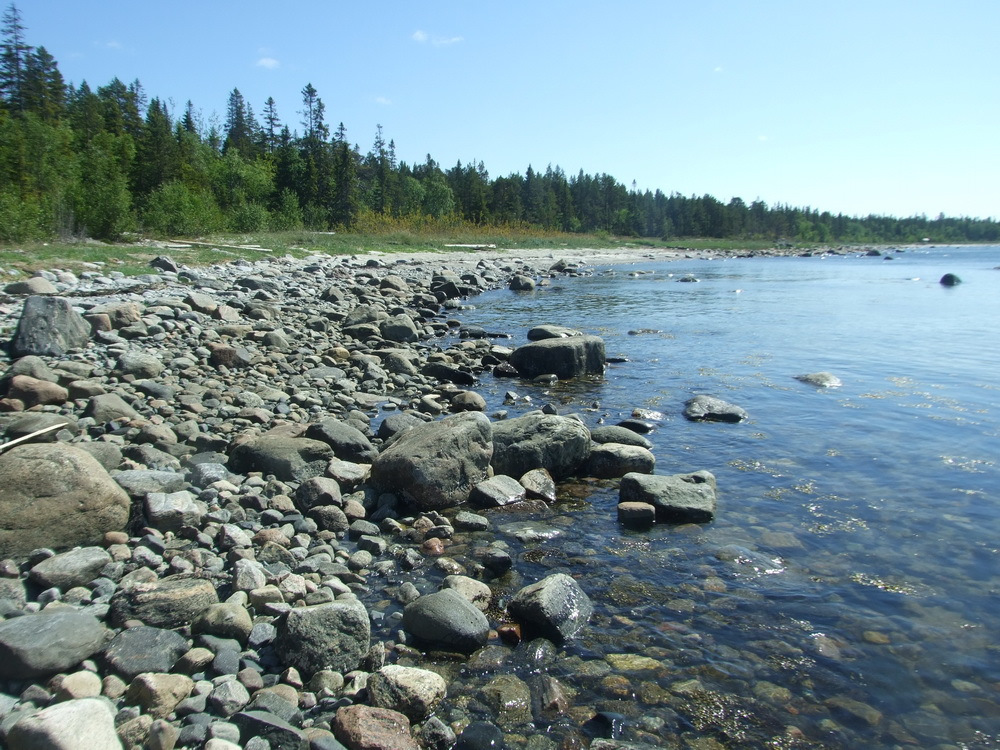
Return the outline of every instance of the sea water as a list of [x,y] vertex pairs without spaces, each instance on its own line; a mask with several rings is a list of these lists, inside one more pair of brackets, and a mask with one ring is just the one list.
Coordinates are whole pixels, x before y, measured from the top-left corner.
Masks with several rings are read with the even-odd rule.
[[[938,747],[1000,747],[1000,466],[1000,247],[921,247],[874,257],[852,255],[642,262],[594,268],[591,276],[559,278],[531,293],[490,292],[462,314],[462,322],[513,336],[498,345],[521,346],[529,328],[547,322],[602,336],[612,363],[603,376],[545,386],[486,377],[481,388],[493,412],[505,410],[509,418],[547,403],[564,413],[577,413],[591,426],[616,423],[638,409],[651,411],[657,475],[707,469],[717,477],[719,502],[714,522],[634,531],[616,522],[616,483],[584,481],[566,486],[550,514],[495,520],[527,582],[556,571],[573,574],[595,603],[591,624],[551,669],[579,705],[620,715],[621,739],[675,744],[678,737],[710,737],[725,746]],[[747,409],[750,419],[738,424],[688,422],[681,414],[686,400],[699,393],[715,396]],[[843,382],[838,388],[817,388],[794,376],[829,371]],[[525,523],[552,530],[534,542],[515,534]],[[956,273],[964,283],[949,288],[938,283],[943,273]]]

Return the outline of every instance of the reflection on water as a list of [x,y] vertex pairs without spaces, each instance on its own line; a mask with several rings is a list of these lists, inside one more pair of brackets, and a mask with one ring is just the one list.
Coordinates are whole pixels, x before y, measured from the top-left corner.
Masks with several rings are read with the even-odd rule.
[[[614,483],[588,484],[557,512],[570,518],[551,541],[523,543],[512,535],[506,539],[525,577],[561,570],[576,576],[595,601],[595,620],[557,666],[559,679],[576,691],[576,701],[626,716],[626,739],[671,745],[686,730],[729,746],[808,747],[1000,747],[1000,648],[993,634],[1000,611],[1000,491],[996,324],[1000,317],[1000,248],[950,248],[901,253],[892,264],[861,257],[797,258],[646,263],[559,282],[560,291],[495,292],[479,300],[463,321],[512,333],[520,345],[528,328],[541,323],[562,324],[604,336],[609,355],[628,358],[599,378],[558,384],[546,390],[524,383],[486,380],[481,390],[492,406],[514,415],[548,401],[590,423],[615,423],[639,407],[664,412],[652,439],[659,474],[708,468],[718,479],[721,502],[715,523],[627,532],[616,524]],[[679,415],[685,400],[698,392],[720,396],[749,410],[751,419],[739,425],[689,423]],[[841,377],[843,387],[823,390],[793,380],[795,375],[824,370]],[[944,272],[956,272],[966,283],[947,290],[936,283]],[[508,389],[532,400],[500,406]],[[676,283],[690,272],[700,283]]]

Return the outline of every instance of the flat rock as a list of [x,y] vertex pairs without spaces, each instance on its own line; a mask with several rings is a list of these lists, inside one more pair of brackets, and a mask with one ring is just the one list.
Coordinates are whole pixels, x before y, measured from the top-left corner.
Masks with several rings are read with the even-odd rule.
[[344,707],[338,710],[333,722],[333,731],[338,740],[352,750],[419,750],[419,746],[410,733],[410,722],[404,714],[390,709],[363,705],[353,705]]
[[29,579],[44,588],[56,587],[64,592],[76,586],[82,586],[92,581],[107,564],[111,562],[111,558],[102,547],[90,546],[76,549],[47,558],[38,563],[29,570]]
[[613,443],[637,446],[652,450],[653,445],[651,441],[634,431],[625,427],[614,425],[602,425],[591,429],[591,438],[593,442],[602,444],[607,443]]
[[21,617],[12,618],[0,624],[0,676],[9,679],[28,679],[45,676],[68,670],[96,652],[103,646],[109,634],[102,624],[91,614],[67,608],[59,608]]
[[582,471],[586,474],[599,478],[617,478],[631,472],[636,472],[649,474],[653,472],[655,465],[655,458],[651,451],[641,446],[612,443],[594,444]]
[[498,474],[475,485],[469,495],[469,502],[474,505],[483,508],[500,507],[523,501],[526,496],[526,490],[514,477]]
[[240,474],[257,471],[267,474],[274,474],[279,480],[300,482],[310,478],[323,475],[330,460],[334,455],[334,451],[327,443],[311,439],[276,436],[263,436],[238,445],[229,456],[228,468],[235,473]]
[[600,337],[589,335],[553,338],[536,341],[517,348],[511,355],[509,361],[522,377],[531,379],[541,375],[552,374],[562,380],[591,374],[600,375],[604,373],[606,358],[604,341]]
[[114,637],[104,650],[103,656],[106,663],[126,681],[130,681],[140,674],[146,672],[166,673],[170,671],[176,663],[189,649],[189,641],[178,633],[172,630],[146,626],[140,626],[124,630]]
[[119,626],[129,619],[136,619],[149,626],[161,628],[175,628],[187,625],[205,609],[218,602],[218,596],[212,582],[202,579],[171,576],[159,580],[120,588],[112,597],[109,615],[111,622]]
[[647,503],[655,507],[657,521],[671,523],[703,523],[711,521],[714,517],[716,506],[716,478],[708,471],[700,471],[695,473],[666,476],[630,473],[622,477],[619,492],[619,502],[636,502]]
[[794,377],[801,382],[818,387],[826,388],[841,387],[842,381],[832,373],[823,371],[814,373],[802,374]]

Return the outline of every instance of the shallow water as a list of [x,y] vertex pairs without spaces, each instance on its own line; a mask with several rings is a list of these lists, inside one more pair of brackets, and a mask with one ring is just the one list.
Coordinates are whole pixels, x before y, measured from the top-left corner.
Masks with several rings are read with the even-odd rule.
[[[595,269],[594,276],[558,279],[532,293],[493,292],[476,299],[461,320],[515,336],[499,344],[521,345],[529,328],[542,322],[566,325],[603,336],[609,354],[630,360],[610,367],[604,377],[541,389],[525,383],[487,378],[477,390],[512,416],[549,401],[591,424],[614,424],[638,407],[663,413],[651,435],[659,474],[709,469],[718,479],[720,507],[712,524],[627,531],[616,523],[617,490],[611,482],[564,488],[564,500],[538,522],[561,532],[552,540],[528,544],[502,533],[526,582],[556,570],[573,574],[595,602],[595,616],[582,637],[566,646],[549,672],[575,693],[569,725],[593,708],[624,714],[622,739],[670,746],[708,736],[728,747],[897,747],[1000,747],[1000,648],[993,633],[1000,600],[996,571],[1000,555],[1000,349],[996,326],[1000,318],[1000,247],[922,248],[882,258],[843,256],[654,262]],[[741,425],[689,423],[680,415],[685,400],[702,392],[742,405],[751,417]],[[796,381],[794,375],[829,370],[844,382],[840,388],[821,389]],[[948,289],[937,282],[946,271],[958,274],[965,283]],[[502,406],[508,389],[533,400]],[[655,662],[623,659],[615,654],[650,656]],[[690,273],[699,283],[676,283]],[[470,691],[482,680],[467,676]],[[549,730],[558,739],[559,720]]]

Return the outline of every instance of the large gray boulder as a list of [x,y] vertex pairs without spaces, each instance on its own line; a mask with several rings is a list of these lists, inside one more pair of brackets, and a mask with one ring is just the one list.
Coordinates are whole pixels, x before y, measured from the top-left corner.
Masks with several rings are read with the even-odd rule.
[[619,502],[631,502],[646,503],[656,508],[656,521],[672,523],[703,523],[711,521],[714,517],[716,506],[716,483],[714,475],[707,471],[699,471],[694,473],[665,476],[630,473],[622,477],[619,493]]
[[323,475],[330,460],[334,455],[334,451],[327,443],[307,438],[294,438],[277,435],[271,436],[266,435],[240,444],[231,452],[227,466],[234,473],[241,474],[256,471],[275,475],[279,480],[300,482],[313,477]]
[[356,463],[372,463],[378,452],[365,435],[358,428],[334,418],[327,418],[311,425],[306,430],[305,437],[323,442],[330,446],[338,459]]
[[583,470],[586,474],[599,478],[617,478],[631,472],[651,474],[655,466],[655,457],[652,452],[641,446],[612,443],[594,444]]
[[393,444],[381,453],[372,464],[370,484],[378,490],[394,493],[419,510],[439,509],[458,505],[466,501],[473,487],[485,478],[493,455],[493,428],[487,416],[477,412],[466,412],[414,427],[400,435]]
[[102,542],[105,532],[122,530],[129,519],[130,498],[93,456],[84,451],[62,443],[20,445],[0,455],[0,553],[0,557],[19,556],[41,547],[64,549],[82,545],[94,545]]
[[14,358],[28,355],[51,356],[62,356],[72,349],[85,347],[90,339],[91,327],[72,307],[69,301],[62,298],[38,296],[30,296],[25,301],[21,317],[10,347],[11,354]]
[[532,378],[545,374],[554,374],[560,379],[567,379],[590,374],[602,375],[604,371],[606,355],[604,341],[599,337],[591,335],[563,337],[538,340],[518,348],[511,354],[509,361],[522,377]]
[[0,678],[17,680],[30,679],[68,670],[101,649],[110,633],[93,615],[68,608],[60,608],[21,617],[12,618],[0,624]]
[[485,615],[473,604],[456,590],[448,588],[419,598],[404,607],[402,624],[404,629],[423,643],[435,647],[469,653],[485,645],[488,639],[490,627]]
[[291,609],[279,627],[274,646],[283,663],[296,668],[305,675],[310,675],[325,668],[344,673],[357,669],[370,647],[370,622],[368,613],[364,605],[356,599],[346,599],[317,605]]
[[747,412],[740,407],[715,397],[704,395],[699,395],[690,399],[685,403],[684,416],[690,421],[707,421],[737,423],[746,420],[749,416]]
[[593,612],[593,606],[591,600],[574,579],[566,574],[559,573],[548,576],[534,584],[522,588],[507,605],[508,613],[529,630],[558,644],[576,635],[588,622]]
[[122,745],[116,731],[115,720],[116,711],[113,703],[103,698],[81,698],[54,704],[18,720],[10,730],[6,740],[9,750],[78,750],[85,747],[89,750],[121,750]]
[[545,468],[554,479],[558,480],[574,474],[589,455],[591,448],[589,429],[579,421],[573,418],[537,413],[532,413],[517,418],[498,422],[493,427],[493,456],[492,463],[495,473],[519,477],[533,469]]

